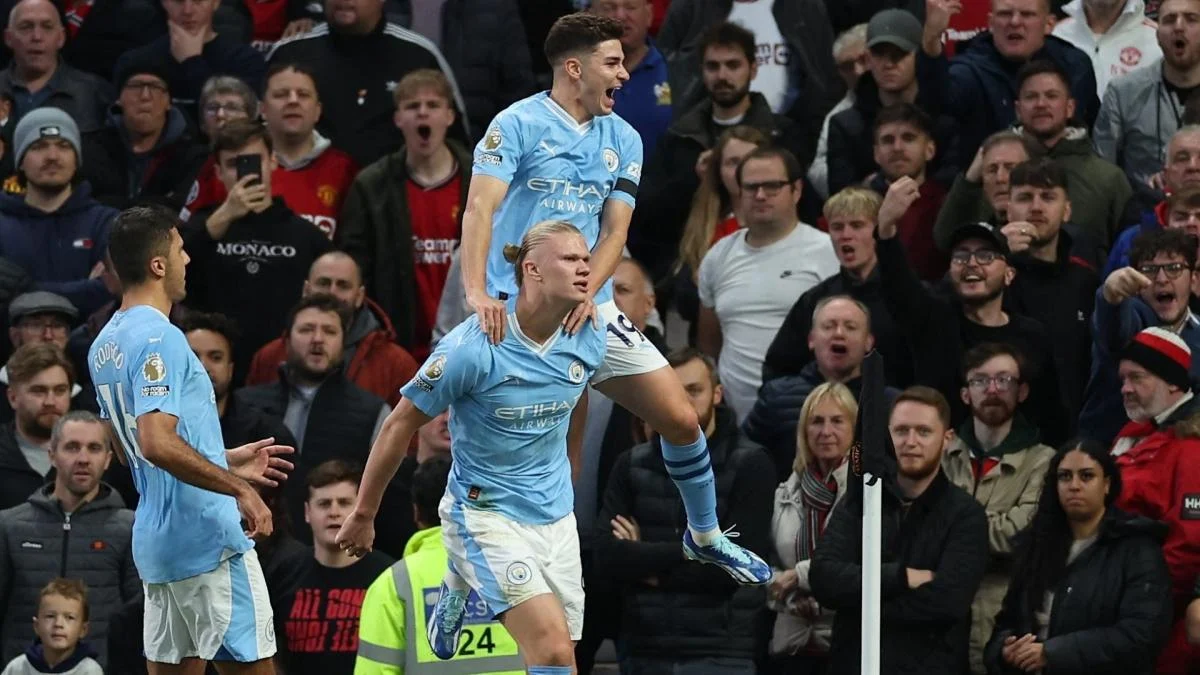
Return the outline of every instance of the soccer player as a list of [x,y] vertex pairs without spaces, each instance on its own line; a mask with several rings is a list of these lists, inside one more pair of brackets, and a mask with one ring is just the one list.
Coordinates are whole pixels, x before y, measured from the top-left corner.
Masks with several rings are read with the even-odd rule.
[[[157,207],[134,207],[120,214],[111,228],[109,256],[123,289],[122,305],[95,340],[87,358],[101,411],[124,451],[117,456],[130,467],[140,497],[133,529],[134,560],[145,589],[144,648],[151,675],[200,675],[211,660],[223,675],[272,675],[275,638],[266,586],[250,537],[272,533],[271,513],[251,484],[274,485],[292,465],[276,455],[293,451],[268,439],[225,451],[211,381],[182,333],[167,320],[172,304],[184,299],[186,256],[174,215]],[[247,521],[249,532],[242,531],[241,518]]]
[[606,359],[591,380],[594,387],[645,421],[660,434],[667,467],[685,503],[689,526],[683,537],[683,550],[690,559],[718,565],[741,583],[769,582],[771,570],[758,556],[732,543],[718,528],[712,470],[705,439],[683,387],[665,359],[615,306],[610,278],[622,257],[641,172],[642,150],[638,133],[613,112],[613,92],[629,78],[622,64],[622,23],[582,12],[561,17],[550,30],[543,49],[554,70],[553,89],[519,101],[500,113],[476,148],[471,182],[464,212],[461,261],[468,302],[477,313],[481,330],[498,344],[506,330],[504,299],[515,292],[514,270],[503,262],[503,248],[520,240],[532,222],[560,218],[578,226],[593,251],[587,296],[565,322],[572,334],[595,314],[606,331],[608,346]]
[[456,613],[437,610],[440,605],[463,603],[472,587],[518,643],[532,675],[570,674],[574,661],[573,643],[582,633],[584,593],[566,438],[570,418],[590,376],[603,361],[606,341],[603,330],[589,321],[575,336],[564,332],[561,323],[587,295],[590,253],[583,235],[570,223],[549,220],[530,229],[513,255],[519,293],[506,304],[508,332],[494,347],[475,316],[465,321],[443,338],[417,375],[401,391],[403,397],[384,423],[365,469],[355,508],[338,533],[337,541],[355,556],[370,550],[374,535],[373,521],[383,492],[406,453],[410,438],[420,427],[449,407],[453,465],[446,493],[439,507],[450,569],[428,627],[431,646],[441,659],[455,656],[464,607],[457,607],[457,625],[448,627],[440,618]]

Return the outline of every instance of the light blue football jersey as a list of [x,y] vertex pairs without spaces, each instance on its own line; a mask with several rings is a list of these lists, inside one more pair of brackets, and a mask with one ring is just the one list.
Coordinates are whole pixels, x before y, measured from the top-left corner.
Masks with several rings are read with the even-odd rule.
[[[505,244],[519,245],[526,232],[534,225],[545,220],[565,220],[577,226],[585,236],[589,249],[595,247],[600,231],[601,213],[607,200],[616,199],[634,206],[642,169],[643,153],[640,136],[632,126],[615,114],[599,116],[581,125],[545,92],[520,100],[498,114],[474,152],[473,173],[495,177],[509,184],[507,194],[495,214],[487,267],[487,292],[493,297],[517,295],[514,267],[503,258]],[[612,299],[611,280],[595,294],[597,304]]]
[[606,334],[590,323],[573,337],[561,331],[540,347],[520,331],[514,314],[509,314],[505,337],[499,345],[492,346],[473,315],[446,336],[411,381],[400,392],[425,414],[432,417],[449,408],[453,463],[447,489],[458,502],[469,508],[494,511],[520,523],[543,524],[557,521],[573,511],[573,488],[565,443],[570,415],[590,377],[605,358]]
[[88,361],[102,417],[112,421],[140,496],[133,528],[133,559],[143,582],[164,583],[192,577],[215,569],[224,558],[252,549],[253,543],[245,536],[235,498],[188,485],[145,459],[138,446],[137,417],[157,411],[177,417],[177,434],[207,460],[223,468],[228,468],[212,382],[181,331],[156,309],[145,304],[115,314],[93,342]]

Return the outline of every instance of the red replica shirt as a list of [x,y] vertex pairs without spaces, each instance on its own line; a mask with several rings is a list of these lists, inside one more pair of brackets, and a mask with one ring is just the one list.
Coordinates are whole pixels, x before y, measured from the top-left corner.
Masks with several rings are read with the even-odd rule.
[[[298,215],[316,224],[332,239],[337,227],[337,218],[346,194],[359,168],[348,155],[340,150],[330,147],[305,166],[294,170],[278,166],[272,174],[272,194],[283,198],[288,207]],[[187,220],[198,210],[219,205],[227,198],[226,189],[217,176],[215,161],[210,157],[200,169],[181,214],[182,220]]]
[[406,188],[414,250],[414,265],[418,311],[416,318],[412,354],[419,363],[428,356],[433,326],[449,269],[452,252],[459,242],[461,231],[461,200],[463,188],[459,172],[455,171],[445,183],[427,189],[409,179],[406,183]]

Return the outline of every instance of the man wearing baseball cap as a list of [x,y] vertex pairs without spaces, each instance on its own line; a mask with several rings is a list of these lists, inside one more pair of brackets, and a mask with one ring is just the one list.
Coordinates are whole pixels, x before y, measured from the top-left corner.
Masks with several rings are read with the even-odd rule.
[[1162,550],[1171,575],[1175,619],[1171,637],[1160,655],[1155,673],[1191,673],[1200,662],[1200,653],[1188,646],[1184,616],[1200,571],[1200,459],[1200,428],[1196,416],[1200,411],[1200,401],[1194,397],[1189,375],[1192,359],[1191,349],[1179,335],[1163,327],[1150,327],[1139,332],[1121,352],[1118,371],[1123,405],[1129,421],[1119,433],[1112,449],[1124,483],[1115,503],[1121,509],[1167,523],[1168,529]]
[[[71,329],[77,322],[79,314],[75,306],[63,296],[45,291],[31,291],[18,296],[9,304],[8,313],[9,337],[14,351],[25,344],[50,343],[66,355],[65,349]],[[11,422],[14,414],[12,406],[7,396],[9,381],[7,368],[0,368],[0,423]],[[71,409],[96,410],[94,395],[76,383],[71,386]]]
[[34,288],[62,295],[79,311],[90,314],[112,298],[99,278],[107,245],[108,231],[117,211],[93,200],[90,185],[76,179],[83,157],[79,131],[73,119],[63,110],[51,106],[31,110],[17,124],[13,137],[14,158],[19,180],[25,186],[24,194],[0,194],[0,257],[23,268],[34,282]]
[[[862,184],[863,180],[878,169],[874,157],[872,133],[878,111],[882,108],[902,103],[914,104],[933,118],[934,126],[933,140],[938,148],[950,148],[953,140],[954,128],[951,118],[936,116],[938,92],[920,90],[918,86],[915,55],[921,45],[922,29],[920,21],[908,11],[900,9],[887,9],[874,14],[867,26],[867,72],[858,79],[853,107],[834,115],[830,120],[828,147],[828,177],[830,194],[835,194],[846,187]],[[950,185],[957,169],[943,165],[940,158],[935,158],[931,166],[931,175],[943,184]]]
[[1052,446],[1065,441],[1071,426],[1061,400],[1051,342],[1043,325],[1032,318],[1003,309],[1005,294],[1015,277],[1006,238],[998,229],[983,223],[967,224],[955,230],[949,246],[951,262],[947,280],[950,293],[940,292],[924,285],[916,275],[897,236],[899,219],[919,196],[919,187],[914,180],[906,178],[893,182],[879,210],[876,255],[885,304],[911,348],[915,381],[938,389],[952,404],[953,425],[962,424],[969,412],[960,396],[963,354],[972,347],[985,343],[1009,344],[1027,356],[1030,394],[1020,410],[1041,430],[1044,441]]

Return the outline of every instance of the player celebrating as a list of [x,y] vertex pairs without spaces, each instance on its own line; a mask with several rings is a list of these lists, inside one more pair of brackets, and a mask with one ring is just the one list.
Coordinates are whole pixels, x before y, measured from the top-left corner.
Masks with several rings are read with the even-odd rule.
[[[140,497],[133,528],[134,560],[145,589],[144,648],[151,675],[200,675],[211,659],[223,675],[272,675],[275,640],[267,589],[250,536],[271,534],[271,513],[248,481],[272,485],[291,464],[273,455],[293,451],[268,439],[226,452],[210,379],[182,333],[167,320],[172,304],[183,299],[188,258],[173,215],[160,208],[135,207],[118,215],[109,237],[111,264],[123,287],[122,305],[95,340],[89,352],[89,364],[102,416],[108,420],[124,451],[117,456],[130,467]],[[247,534],[240,524],[243,516],[250,527]]]
[[[475,316],[465,321],[442,339],[417,376],[402,389],[403,398],[386,420],[367,463],[354,512],[343,525],[336,540],[357,557],[370,549],[374,537],[373,520],[384,490],[405,455],[412,434],[449,406],[454,466],[439,510],[451,572],[447,577],[453,594],[444,581],[439,605],[465,599],[473,587],[520,645],[531,675],[570,673],[574,660],[573,643],[582,633],[584,595],[566,438],[569,420],[588,379],[605,357],[604,331],[589,323],[576,336],[564,333],[561,323],[587,295],[590,252],[579,229],[564,221],[548,221],[531,228],[517,251],[511,250],[519,293],[508,304],[506,337],[494,348]],[[432,646],[448,642],[436,635],[443,627],[436,618],[428,622]]]
[[651,425],[661,435],[664,460],[683,500],[689,525],[682,544],[688,558],[718,565],[741,583],[766,583],[772,575],[768,566],[756,555],[732,543],[718,528],[712,470],[704,434],[679,380],[664,358],[615,306],[610,278],[621,259],[641,173],[642,150],[638,133],[613,112],[613,92],[627,80],[620,40],[623,29],[618,21],[578,12],[561,18],[552,27],[545,41],[545,53],[554,70],[553,89],[517,102],[499,114],[475,151],[473,172],[464,213],[461,265],[469,303],[476,311],[481,328],[497,344],[507,330],[503,300],[516,290],[512,268],[503,264],[504,246],[520,241],[530,222],[560,218],[578,226],[593,251],[588,298],[570,314],[566,326],[573,333],[596,312],[607,334],[607,356],[591,382],[601,392]]

